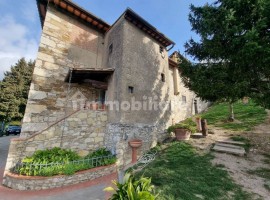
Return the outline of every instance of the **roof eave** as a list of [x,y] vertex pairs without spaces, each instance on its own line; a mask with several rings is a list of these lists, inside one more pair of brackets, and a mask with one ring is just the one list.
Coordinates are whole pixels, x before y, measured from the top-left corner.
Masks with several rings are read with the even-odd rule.
[[38,10],[40,20],[41,26],[42,28],[43,26],[46,14],[47,6],[47,1],[45,0],[36,0],[36,2]]
[[[110,25],[104,21],[97,17],[91,13],[85,10],[76,4],[68,0],[35,0],[37,1],[38,9],[41,21],[42,27],[44,22],[47,8],[47,5],[50,3],[55,5],[59,8],[84,21],[84,22],[93,26],[99,31],[103,33],[105,33],[110,27]],[[45,9],[45,15],[43,11]],[[44,9],[41,7],[44,7],[45,5],[45,8]]]
[[126,19],[132,23],[140,29],[145,32],[160,43],[166,47],[171,46],[169,45],[174,46],[175,44],[172,40],[167,37],[162,33],[155,28],[155,27],[150,24],[140,16],[131,9],[129,7],[124,13],[125,19]]

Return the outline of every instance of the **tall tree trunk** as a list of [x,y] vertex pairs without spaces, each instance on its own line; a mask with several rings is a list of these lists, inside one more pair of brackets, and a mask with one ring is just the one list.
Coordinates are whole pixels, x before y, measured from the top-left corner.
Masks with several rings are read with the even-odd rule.
[[234,117],[233,103],[230,103],[229,106],[229,114],[228,121],[233,122],[235,118]]

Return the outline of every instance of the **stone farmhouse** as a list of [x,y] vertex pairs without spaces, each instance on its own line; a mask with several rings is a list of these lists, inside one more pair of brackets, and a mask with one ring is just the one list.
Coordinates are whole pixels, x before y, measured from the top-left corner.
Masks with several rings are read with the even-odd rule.
[[173,123],[183,120],[188,117],[205,109],[208,104],[199,100],[194,93],[182,85],[178,64],[182,61],[176,51],[170,57],[167,52],[174,47],[175,43],[129,8],[119,17],[112,26],[69,0],[37,0],[37,5],[43,30],[41,38],[26,109],[20,137],[11,141],[6,168],[6,172],[22,158],[40,149],[59,147],[76,150],[82,155],[86,155],[90,151],[103,147],[106,147],[116,154],[118,159],[117,165],[120,167],[130,163],[131,149],[128,144],[129,139],[137,138],[143,140],[143,145],[140,149],[140,153],[153,146],[166,135],[166,128]]

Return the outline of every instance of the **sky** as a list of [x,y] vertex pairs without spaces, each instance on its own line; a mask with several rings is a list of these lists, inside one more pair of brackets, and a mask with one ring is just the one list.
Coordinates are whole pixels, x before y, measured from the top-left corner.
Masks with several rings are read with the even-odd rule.
[[[128,6],[129,7],[164,34],[176,43],[175,47],[170,51],[172,52],[176,50],[184,54],[184,44],[191,38],[200,39],[191,30],[190,24],[188,20],[189,7],[191,3],[198,6],[213,2],[213,0],[72,0],[82,7],[112,25]],[[15,64],[20,58],[24,57],[28,60],[32,59],[32,60],[36,59],[39,43],[42,31],[40,21],[36,4],[36,0],[0,0],[0,80],[2,80],[5,71],[10,70],[10,66]]]

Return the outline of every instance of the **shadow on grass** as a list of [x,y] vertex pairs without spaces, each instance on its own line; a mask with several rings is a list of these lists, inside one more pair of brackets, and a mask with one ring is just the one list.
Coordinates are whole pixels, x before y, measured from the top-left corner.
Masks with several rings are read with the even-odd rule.
[[249,170],[248,173],[259,176],[260,177],[264,179],[265,181],[264,187],[268,190],[270,191],[270,154],[263,154],[265,157],[264,163],[269,165],[269,168],[260,168],[253,170]]
[[223,166],[213,166],[211,163],[212,156],[210,154],[204,155],[198,155],[191,145],[183,142],[174,142],[156,158],[157,159],[147,166],[144,170],[137,174],[138,177],[143,174],[147,177],[152,177],[152,182],[155,186],[159,195],[157,199],[163,200],[174,199],[192,200],[199,199],[251,199],[251,195],[243,191],[240,186],[236,185],[231,179],[228,174],[223,168]]

